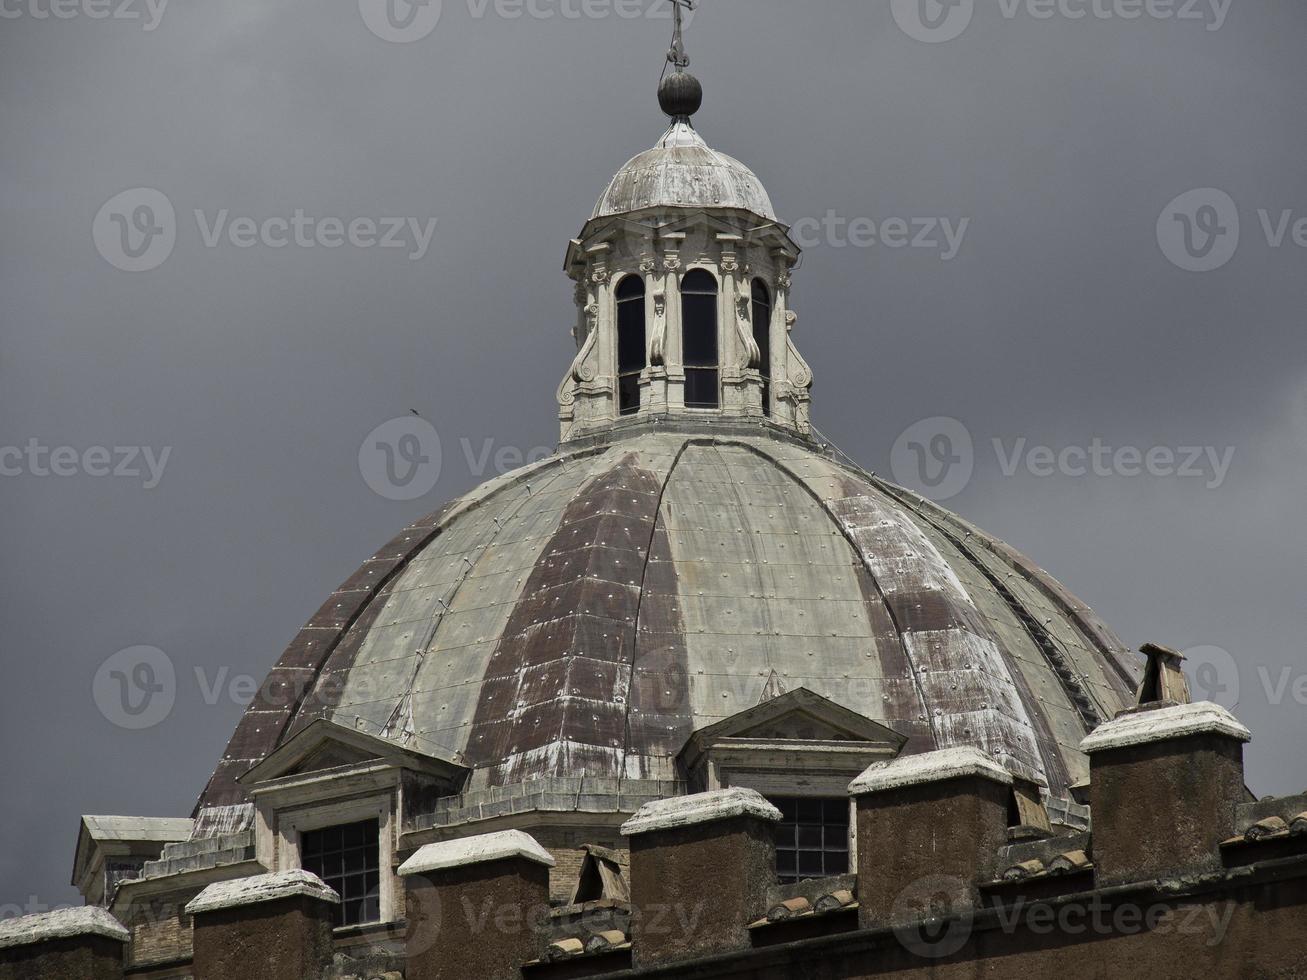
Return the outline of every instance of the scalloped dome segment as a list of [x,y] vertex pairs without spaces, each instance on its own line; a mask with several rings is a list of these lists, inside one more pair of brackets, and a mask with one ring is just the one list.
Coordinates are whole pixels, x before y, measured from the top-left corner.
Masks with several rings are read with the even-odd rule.
[[687,121],[676,121],[655,147],[636,156],[617,172],[594,209],[592,219],[627,213],[651,207],[727,208],[745,210],[771,221],[777,220],[771,200],[758,177],[738,160],[710,148]]
[[1015,774],[1047,785],[1058,799],[1089,773],[1081,740],[1132,701],[1137,679],[1116,636],[1090,611],[1029,559],[938,506],[851,466],[806,440],[740,428],[715,433],[648,426],[604,444],[577,447],[493,481],[402,531],[328,599],[289,647],[246,712],[201,801],[206,807],[240,803],[244,794],[235,777],[320,717],[441,758],[459,752],[471,768],[469,791],[579,775],[612,780],[676,780],[678,756],[692,733],[767,701],[773,673],[790,690],[805,688],[902,733],[907,755],[972,745]]

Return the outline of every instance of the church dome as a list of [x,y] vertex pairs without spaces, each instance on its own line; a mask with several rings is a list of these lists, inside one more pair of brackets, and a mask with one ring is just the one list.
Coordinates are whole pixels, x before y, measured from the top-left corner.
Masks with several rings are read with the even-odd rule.
[[756,427],[647,425],[564,446],[553,457],[490,482],[401,531],[335,592],[292,642],[242,721],[200,803],[207,807],[242,801],[236,777],[316,719],[323,718],[435,758],[457,758],[471,770],[468,788],[490,789],[554,777],[672,780],[678,756],[693,733],[785,692],[806,689],[904,735],[906,754],[955,745],[977,746],[1017,773],[1048,782],[1050,797],[1061,798],[1089,773],[1078,742],[1131,701],[1134,679],[1121,644],[1088,608],[1022,555],[950,513],[841,460],[809,439]]
[[659,207],[736,209],[749,212],[770,221],[777,221],[771,200],[758,177],[743,163],[708,146],[686,118],[677,119],[654,147],[634,157],[617,172],[595,206],[592,219]]

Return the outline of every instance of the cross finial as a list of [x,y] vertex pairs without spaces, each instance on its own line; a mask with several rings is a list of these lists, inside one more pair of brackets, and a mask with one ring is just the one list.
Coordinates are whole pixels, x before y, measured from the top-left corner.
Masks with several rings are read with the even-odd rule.
[[683,9],[693,12],[697,0],[671,0],[674,14],[674,28],[673,43],[668,55],[668,62],[673,65],[678,73],[683,71],[690,64],[690,60],[686,52],[683,39]]
[[664,111],[673,121],[689,124],[689,120],[701,106],[703,94],[701,85],[695,77],[684,69],[691,63],[685,49],[683,37],[683,10],[694,11],[699,0],[672,0],[675,24],[672,46],[667,57],[667,62],[675,68],[669,75],[665,65],[659,87],[659,102]]

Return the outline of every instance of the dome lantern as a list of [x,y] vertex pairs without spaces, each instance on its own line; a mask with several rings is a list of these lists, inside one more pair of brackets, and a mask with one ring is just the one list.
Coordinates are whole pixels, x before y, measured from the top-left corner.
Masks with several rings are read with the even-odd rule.
[[638,423],[675,421],[707,428],[721,423],[773,427],[807,437],[812,374],[790,337],[797,318],[789,303],[791,276],[800,254],[758,177],[743,163],[710,147],[690,123],[702,100],[702,85],[688,72],[680,11],[694,8],[690,0],[675,0],[676,27],[665,76],[659,85],[659,102],[672,124],[655,146],[629,160],[609,182],[582,231],[569,248],[565,270],[576,284],[575,358],[558,391],[563,443]]

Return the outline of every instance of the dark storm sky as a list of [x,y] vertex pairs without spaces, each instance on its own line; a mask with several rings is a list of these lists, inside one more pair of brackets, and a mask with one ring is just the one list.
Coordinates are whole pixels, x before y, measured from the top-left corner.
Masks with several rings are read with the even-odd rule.
[[[231,680],[262,675],[321,601],[402,524],[493,474],[497,450],[528,452],[556,441],[554,391],[570,359],[573,310],[562,258],[612,171],[662,133],[653,93],[671,28],[663,6],[599,1],[536,0],[534,13],[483,0],[445,0],[439,22],[423,39],[391,44],[369,29],[357,0],[171,0],[154,27],[146,2],[68,0],[67,17],[43,17],[51,0],[4,0],[0,31],[0,217],[3,683],[0,687],[0,915],[75,899],[68,882],[79,813],[187,815],[242,710]],[[1303,500],[1307,461],[1307,225],[1307,198],[1303,47],[1307,10],[1299,0],[1245,0],[1157,3],[1135,19],[1129,0],[1067,0],[1048,17],[1016,0],[980,0],[961,35],[937,44],[911,36],[911,2],[704,0],[687,39],[708,96],[696,123],[710,143],[755,168],[787,223],[806,218],[812,244],[794,278],[795,339],[815,369],[814,419],[827,436],[871,470],[908,480],[894,442],[915,422],[955,418],[974,441],[974,475],[946,504],[1032,556],[1105,617],[1131,649],[1148,640],[1197,651],[1207,685],[1254,730],[1248,776],[1255,791],[1280,795],[1307,789]],[[292,218],[297,208],[311,218],[437,220],[429,249],[255,243],[204,242],[214,220]],[[440,481],[422,500],[394,501],[368,488],[357,457],[365,435],[413,407],[436,426],[443,449]],[[92,694],[108,657],[134,646],[158,647],[176,670],[175,704],[151,728],[124,729]],[[137,211],[95,222],[105,202],[135,187],[158,190],[176,210],[175,247],[156,269],[123,272],[102,254]],[[827,215],[901,240],[942,219],[965,231],[952,258],[935,249],[819,230]],[[1185,271],[1169,258],[1188,219],[1193,256],[1230,259],[1210,272]],[[113,447],[170,448],[160,479]],[[1164,212],[1181,193],[1206,190],[1187,216]],[[1155,453],[1153,471],[1140,473],[1122,446]],[[1076,464],[1096,445],[1108,448],[1100,471]],[[57,475],[38,449],[64,447]]]

